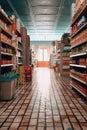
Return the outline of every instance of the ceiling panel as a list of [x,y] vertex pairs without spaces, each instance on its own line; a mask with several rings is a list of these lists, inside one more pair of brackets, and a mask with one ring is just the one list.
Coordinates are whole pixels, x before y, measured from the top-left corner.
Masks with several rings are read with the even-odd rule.
[[48,26],[46,25],[50,26],[53,26],[55,22],[47,22],[49,21],[45,22],[41,21],[43,22],[36,22],[36,25],[39,26],[44,26],[42,25]]
[[[44,39],[49,41],[50,39],[53,40],[58,39],[56,38],[61,38],[61,35],[65,32],[70,32],[71,13],[71,6],[72,2],[75,2],[75,0],[0,0],[0,5],[1,5],[10,17],[11,14],[15,14],[15,16],[20,18],[22,22],[27,29],[28,34],[29,33],[31,41],[36,40],[42,40]],[[45,39],[44,37],[45,34]]]
[[32,0],[31,3],[32,6],[48,6],[46,5],[51,6],[58,6],[61,0],[38,0],[40,1],[36,0]]
[[36,22],[37,20],[42,21],[46,21],[49,20],[47,21],[51,20],[55,20],[56,16],[57,15],[36,15],[35,18]]
[[33,7],[33,11],[34,15],[38,15],[42,14],[47,15],[48,14],[53,15],[57,14],[58,10],[58,7],[43,7],[39,6],[41,7]]

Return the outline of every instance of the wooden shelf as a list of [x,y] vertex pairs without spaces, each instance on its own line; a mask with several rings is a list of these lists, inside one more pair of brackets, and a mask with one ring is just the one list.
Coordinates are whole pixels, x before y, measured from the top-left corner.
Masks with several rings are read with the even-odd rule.
[[[73,53],[73,51],[77,50],[75,49],[79,50],[81,45],[83,46],[84,45],[87,43],[87,37],[85,35],[87,27],[87,21],[85,21],[85,22],[77,31],[72,34],[70,38],[71,40],[71,50],[72,54],[70,56],[71,60],[73,61],[73,60],[72,58],[76,58],[74,59],[76,61],[74,62],[78,64],[74,64],[73,64],[74,63],[70,64],[71,69],[70,78],[71,76],[71,81],[70,85],[81,94],[85,97],[87,98],[87,90],[86,85],[87,87],[87,81],[85,81],[86,75],[85,73],[85,77],[84,77],[83,73],[84,75],[84,71],[87,72],[87,66],[86,62],[84,65],[77,65],[80,64],[80,63],[78,63],[78,59],[79,57],[79,59],[83,58],[85,60],[86,55],[87,57],[87,52],[84,48],[83,52],[82,52]],[[76,13],[72,20],[71,27],[73,27],[82,17],[83,16],[87,14],[87,2],[83,2],[81,6],[80,7],[80,8]],[[72,70],[73,68],[73,72]],[[82,24],[82,21],[81,22]]]
[[14,49],[16,49],[13,45],[6,42],[2,40],[1,41],[2,43],[7,45]]
[[74,37],[82,31],[87,28],[87,24],[86,22],[83,26],[72,35],[71,36],[72,39]]
[[8,53],[4,52],[1,52],[2,56],[3,55],[13,56],[13,54]]
[[82,65],[70,64],[70,66],[74,67],[83,68],[87,68],[87,66],[83,65]]
[[73,26],[78,19],[85,13],[87,12],[87,4],[84,5],[84,6],[78,14],[77,13],[75,17],[72,21],[71,26]]
[[12,34],[8,32],[0,25],[1,31],[1,32],[10,38],[12,38]]
[[87,83],[84,81],[70,74],[70,77],[86,85],[87,85]]
[[0,9],[0,18],[5,22],[9,24],[11,24],[12,23],[10,19],[6,16],[5,15]]
[[71,86],[75,89],[81,94],[85,97],[87,98],[87,95],[82,92],[81,90],[71,83],[70,82],[70,86]]
[[6,67],[13,66],[13,64],[5,64],[1,65],[1,67]]
[[70,55],[71,58],[76,57],[83,56],[87,55],[87,52],[82,52],[84,53],[73,54],[75,55]]
[[79,42],[74,45],[71,46],[71,49],[83,44],[87,42],[87,38],[85,39],[82,40],[84,41]]

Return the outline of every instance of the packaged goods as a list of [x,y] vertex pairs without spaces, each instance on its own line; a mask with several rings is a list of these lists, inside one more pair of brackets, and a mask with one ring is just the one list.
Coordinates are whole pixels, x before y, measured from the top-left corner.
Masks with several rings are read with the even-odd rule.
[[80,29],[86,22],[86,16],[85,18],[84,14],[78,22],[78,29]]
[[83,43],[83,41],[87,41],[87,30],[85,30],[82,32],[77,36],[71,40],[71,45],[73,45]]

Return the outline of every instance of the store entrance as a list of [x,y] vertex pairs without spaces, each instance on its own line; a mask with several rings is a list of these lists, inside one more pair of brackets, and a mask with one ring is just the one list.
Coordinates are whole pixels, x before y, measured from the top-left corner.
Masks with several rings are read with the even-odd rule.
[[49,51],[47,47],[39,47],[38,54],[38,58],[37,67],[49,67]]

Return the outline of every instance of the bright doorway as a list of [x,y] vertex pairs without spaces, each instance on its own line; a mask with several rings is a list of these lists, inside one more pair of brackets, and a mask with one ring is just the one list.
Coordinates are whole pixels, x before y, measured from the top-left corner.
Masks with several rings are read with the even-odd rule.
[[37,67],[49,67],[49,54],[50,50],[49,52],[49,46],[39,46],[38,53],[38,58]]

